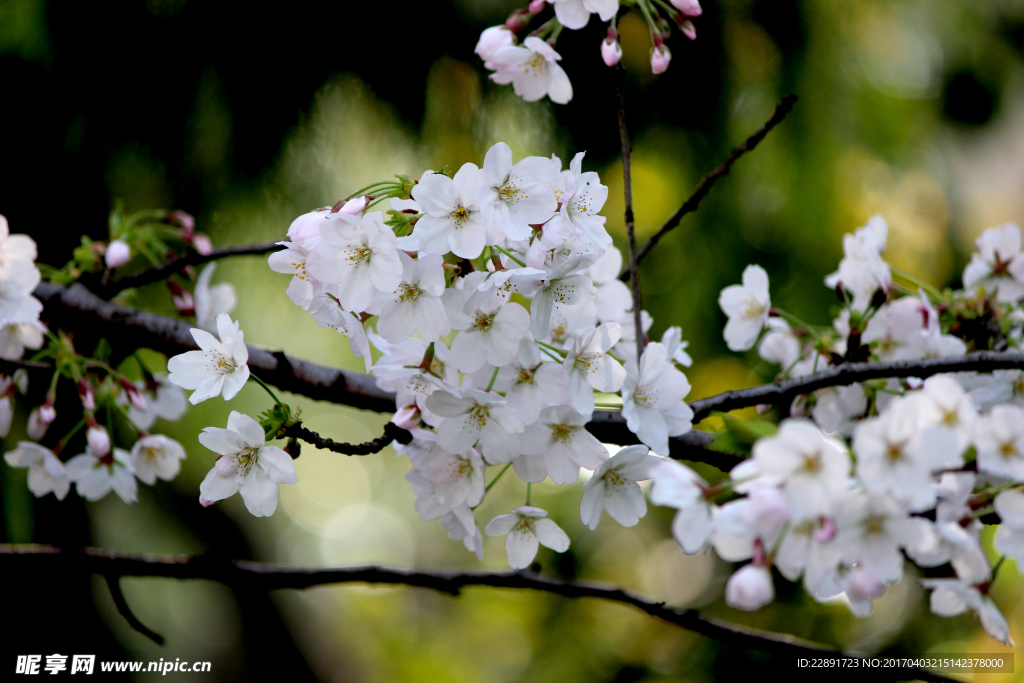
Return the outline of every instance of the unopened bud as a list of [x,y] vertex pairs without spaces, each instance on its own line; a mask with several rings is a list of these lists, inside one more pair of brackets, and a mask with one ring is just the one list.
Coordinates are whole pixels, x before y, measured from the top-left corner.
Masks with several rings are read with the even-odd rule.
[[106,429],[102,426],[97,424],[89,427],[87,431],[87,441],[89,449],[92,453],[98,456],[105,455],[110,452],[111,444],[109,435]]
[[505,27],[513,33],[517,33],[527,25],[532,17],[532,13],[527,8],[514,11],[508,18],[505,23]]
[[875,291],[872,297],[871,302],[871,306],[875,308],[879,308],[886,302],[888,298],[886,290],[884,288],[880,288]]
[[96,407],[94,397],[91,386],[84,380],[80,380],[77,384],[79,395],[84,410],[89,411],[95,411]]
[[213,249],[212,243],[209,237],[202,233],[195,233],[192,240],[192,245],[196,252],[204,256],[212,253]]
[[138,412],[146,412],[148,405],[147,400],[138,389],[136,386],[125,380],[121,383],[131,407]]
[[41,418],[41,408],[36,408],[31,411],[28,419],[27,428],[27,434],[31,440],[39,440],[44,436],[51,422],[44,422]]
[[601,45],[601,55],[604,62],[608,67],[613,67],[621,61],[622,55],[622,51],[621,46],[617,40],[613,39],[610,40],[606,38]]
[[213,505],[214,501],[211,501],[205,498],[205,497],[201,495],[200,494],[199,499],[200,504],[204,507],[208,507],[212,505]]
[[174,280],[169,279],[164,281],[172,296],[172,302],[180,315],[190,316],[195,314],[194,300],[191,292],[184,289]]
[[691,40],[696,40],[697,36],[696,29],[693,23],[688,20],[680,22],[679,26],[683,34]]
[[419,426],[421,421],[421,414],[419,408],[414,404],[410,404],[398,410],[393,417],[392,422],[403,429],[410,430]]
[[872,572],[861,565],[851,570],[847,577],[847,587],[846,591],[851,599],[858,600],[871,600],[882,596],[885,590],[884,582]]
[[332,207],[331,213],[338,213],[355,216],[361,214],[366,208],[370,199],[367,195],[362,195],[351,199],[343,204],[341,200]]
[[661,44],[651,49],[651,66],[653,74],[660,74],[665,72],[668,68],[671,57],[671,53],[667,46]]
[[284,450],[293,460],[299,457],[301,453],[301,444],[296,438],[290,438],[287,442]]
[[191,240],[195,227],[195,218],[184,211],[176,210],[166,213],[166,219],[171,223],[177,225],[182,229],[182,237],[187,243]]
[[684,16],[691,17],[697,17],[702,15],[702,9],[698,0],[670,0],[672,5],[681,12]]
[[128,244],[122,240],[114,240],[108,244],[105,255],[105,263],[107,267],[112,269],[120,267],[126,264],[131,258],[131,250]]
[[547,0],[532,0],[528,6],[528,10],[530,13],[537,14],[541,12],[544,8],[547,3]]
[[728,606],[747,611],[754,611],[774,601],[774,590],[771,574],[768,567],[754,564],[748,564],[733,574],[727,582],[725,592],[725,599]]

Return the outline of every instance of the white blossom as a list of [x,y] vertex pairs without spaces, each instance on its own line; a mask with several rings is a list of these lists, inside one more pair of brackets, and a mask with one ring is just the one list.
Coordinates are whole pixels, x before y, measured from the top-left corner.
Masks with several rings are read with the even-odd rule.
[[480,169],[474,164],[466,162],[452,178],[440,173],[426,174],[412,190],[412,196],[424,212],[417,222],[412,234],[399,239],[398,246],[405,250],[416,250],[425,254],[443,255],[450,252],[462,258],[473,259],[479,257],[489,240],[481,203],[486,197]]
[[409,451],[413,468],[406,476],[418,498],[414,506],[421,519],[428,520],[440,518],[461,506],[476,507],[483,499],[485,488],[485,466],[478,452],[472,448],[453,453],[443,448],[432,434],[427,432],[415,452]]
[[490,61],[495,53],[501,49],[507,47],[512,47],[515,43],[515,36],[508,28],[503,25],[488,27],[482,32],[475,49],[476,54],[484,61],[485,68],[492,70],[496,69],[496,65]]
[[523,421],[516,412],[507,407],[505,399],[493,392],[489,393],[466,388],[459,397],[449,391],[436,391],[427,398],[426,405],[430,411],[443,418],[437,432],[440,445],[450,452],[462,452],[470,448],[479,441],[485,459],[491,464],[499,464],[509,462],[520,454],[520,435],[524,429]]
[[149,430],[159,418],[168,421],[177,421],[184,415],[187,409],[187,402],[181,387],[171,383],[166,375],[159,374],[151,376],[151,382],[141,380],[133,383],[138,393],[144,398],[145,410],[138,410],[129,400],[125,390],[118,395],[118,403],[122,405],[128,405],[128,417],[138,429]]
[[528,506],[522,506],[515,509],[509,514],[499,515],[492,519],[484,529],[484,533],[491,536],[507,534],[506,549],[510,567],[514,569],[524,569],[532,563],[541,544],[559,553],[567,551],[571,541],[563,530],[554,522],[546,517],[548,513],[544,509]]
[[264,431],[260,424],[247,415],[232,411],[229,416],[226,429],[206,427],[199,436],[200,443],[221,456],[200,485],[201,503],[208,504],[227,498],[239,492],[248,511],[258,517],[272,515],[276,509],[278,500],[278,484],[297,484],[294,462],[286,452],[275,446],[266,445]]
[[454,508],[443,516],[440,521],[441,525],[448,533],[450,540],[461,540],[468,551],[475,553],[478,562],[483,560],[483,542],[481,533],[475,522],[472,511],[466,504]]
[[248,353],[244,340],[244,334],[239,328],[239,322],[233,323],[227,314],[221,314],[217,320],[219,339],[204,330],[192,328],[191,333],[201,350],[187,352],[168,359],[169,381],[185,389],[195,390],[189,400],[193,405],[222,393],[225,400],[234,398],[248,379],[250,373],[247,365]]
[[26,349],[39,349],[43,344],[46,327],[37,320],[32,319],[22,322],[16,322],[8,321],[0,326],[0,358],[7,360],[20,360]]
[[1024,492],[1019,489],[1012,489],[999,492],[994,501],[994,507],[1001,521],[994,538],[994,545],[999,551],[1016,559],[1018,564],[1024,566]]
[[751,348],[763,328],[767,325],[771,306],[767,273],[759,265],[748,265],[744,271],[742,277],[742,285],[731,285],[722,291],[719,298],[719,305],[729,318],[723,334],[730,351],[743,351]]
[[526,157],[513,165],[511,148],[506,144],[500,141],[488,150],[481,173],[482,192],[480,203],[485,223],[498,226],[509,240],[527,240],[534,233],[531,224],[545,224],[555,213],[558,203],[553,193],[557,172],[548,159],[541,157]]
[[531,103],[548,95],[553,102],[564,104],[572,99],[573,91],[568,77],[558,62],[562,57],[546,42],[535,36],[525,38],[523,46],[511,46],[500,49],[493,53],[490,59],[496,72],[489,77],[495,82],[501,84],[512,83],[516,94]]
[[708,485],[701,477],[688,467],[676,461],[664,460],[652,468],[651,476],[653,483],[650,493],[650,501],[656,505],[671,507],[678,510],[672,525],[673,536],[686,554],[691,555],[701,551],[706,545],[712,529],[711,504],[705,494]]
[[978,468],[980,472],[1007,478],[1016,481],[1024,481],[1024,409],[1014,405],[998,405],[993,408],[989,414],[978,419],[975,424],[974,437]]
[[626,375],[622,388],[623,407],[621,412],[626,419],[628,428],[656,453],[667,455],[669,451],[668,438],[686,433],[692,428],[693,411],[684,400],[690,389],[690,384],[684,374],[675,368],[669,360],[667,349],[659,343],[651,342],[645,349],[641,358],[639,369],[634,361],[627,361],[625,368]]
[[661,460],[649,454],[647,446],[631,446],[621,450],[602,464],[585,484],[580,509],[581,521],[593,531],[598,526],[603,511],[607,510],[610,516],[625,527],[634,526],[647,512],[646,502],[637,481],[650,479],[654,468]]
[[1014,642],[1010,635],[1008,623],[999,609],[987,594],[982,592],[977,586],[968,584],[958,579],[925,579],[921,582],[924,587],[932,590],[930,601],[931,612],[940,616],[955,616],[969,610],[977,613],[984,629],[991,637],[1002,643],[1013,646]]
[[529,314],[520,304],[512,302],[503,303],[498,299],[487,299],[481,307],[466,309],[465,292],[457,289],[449,289],[444,292],[443,300],[447,316],[452,328],[461,330],[452,343],[452,356],[454,364],[463,372],[472,372],[480,368],[485,362],[495,366],[504,366],[517,356],[520,339],[529,334]]
[[329,214],[320,227],[322,241],[308,255],[306,264],[309,274],[321,282],[337,285],[336,296],[342,307],[352,312],[363,312],[371,303],[376,291],[389,292],[397,288],[401,282],[402,264],[398,257],[397,240],[391,229],[385,225],[380,211],[358,216],[338,212]]
[[1015,303],[1024,295],[1024,256],[1021,252],[1022,241],[1020,229],[1015,223],[1008,223],[984,231],[976,241],[978,251],[973,254],[970,263],[964,268],[963,279],[964,289],[974,289],[981,285],[989,295],[995,294],[998,302]]
[[569,405],[547,407],[541,412],[538,420],[526,428],[521,438],[522,454],[542,458],[547,475],[557,484],[572,484],[578,479],[580,466],[595,471],[608,457],[607,448],[584,427],[590,419],[578,413]]
[[132,470],[138,479],[152,486],[158,478],[169,481],[176,477],[181,467],[181,460],[186,457],[184,448],[176,441],[164,435],[149,435],[141,438],[135,443],[130,452],[129,459]]
[[626,371],[608,352],[618,340],[621,333],[621,326],[617,323],[604,323],[596,327],[577,335],[567,353],[562,365],[563,378],[569,390],[571,404],[580,414],[589,416],[594,410],[593,389],[604,392],[614,392],[620,389],[626,377]]
[[71,481],[66,468],[51,450],[33,442],[27,441],[20,441],[17,447],[5,453],[4,458],[9,466],[28,469],[27,482],[29,490],[38,498],[52,492],[58,500],[63,500],[69,490]]
[[831,288],[840,286],[854,295],[851,305],[854,310],[865,311],[876,291],[880,289],[887,289],[891,283],[891,274],[889,266],[881,257],[886,245],[888,229],[885,219],[877,215],[870,218],[866,224],[851,234],[846,234],[843,239],[844,257],[840,263],[838,271],[826,277],[825,284]]
[[554,6],[555,14],[559,22],[569,29],[580,29],[587,25],[591,14],[598,14],[601,21],[606,22],[614,17],[619,7],[619,0],[550,0]]
[[426,342],[436,341],[451,330],[440,296],[445,288],[445,282],[442,256],[424,255],[415,261],[402,250],[397,253],[402,263],[402,281],[393,292],[378,292],[374,308],[380,311],[376,330],[383,338],[392,343],[399,343],[417,333]]
[[217,317],[222,314],[229,314],[235,307],[237,300],[234,288],[228,281],[211,286],[210,281],[216,267],[216,263],[209,263],[198,276],[194,291],[194,307],[197,326],[208,331],[214,331]]
[[88,501],[95,501],[105,497],[112,489],[125,503],[133,503],[137,501],[137,483],[131,466],[128,452],[115,448],[102,455],[97,454],[89,450],[70,459],[65,466],[67,475],[75,484],[77,493]]

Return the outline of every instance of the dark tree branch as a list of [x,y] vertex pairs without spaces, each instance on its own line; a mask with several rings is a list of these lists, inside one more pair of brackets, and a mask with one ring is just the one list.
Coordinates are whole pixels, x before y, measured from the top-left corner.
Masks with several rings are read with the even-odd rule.
[[[179,579],[203,579],[221,582],[229,586],[265,590],[286,588],[299,589],[330,584],[359,583],[421,587],[457,596],[464,587],[477,586],[511,589],[531,589],[570,598],[597,598],[632,606],[652,616],[735,647],[755,650],[786,658],[822,656],[850,659],[857,657],[788,635],[761,631],[703,616],[698,611],[673,608],[623,589],[596,583],[566,581],[529,571],[510,572],[455,571],[451,570],[423,571],[375,566],[336,568],[292,567],[253,562],[220,560],[201,556],[170,556],[118,553],[92,549],[73,551],[48,546],[0,545],[0,562],[6,577],[16,572],[37,575],[64,575],[71,570],[115,577],[159,577]],[[951,683],[953,679],[923,669],[906,667],[901,669],[877,669],[873,676],[892,680],[906,678]]]
[[632,298],[637,352],[637,364],[639,365],[645,345],[642,323],[642,306],[638,267],[639,261],[635,232],[631,182],[631,148],[626,120],[624,92],[625,71],[620,62],[615,68],[618,126],[623,164],[624,198],[624,220],[627,232],[628,244],[629,268],[628,272]]
[[[771,117],[753,134],[742,144],[734,148],[722,163],[703,178],[692,195],[684,203],[644,245],[637,254],[636,262],[640,263],[647,254],[665,235],[676,227],[684,216],[695,211],[704,197],[709,193],[714,183],[720,178],[728,174],[733,163],[744,154],[752,150],[765,138],[767,134],[785,118],[798,99],[796,95],[791,94],[783,98],[776,107]],[[629,270],[620,275],[620,280],[625,281],[629,274]]]
[[[971,371],[988,372],[1001,369],[1024,369],[1024,353],[985,351],[947,358],[848,364],[840,365],[812,375],[747,389],[730,391],[690,403],[696,423],[715,411],[725,412],[761,404],[786,405],[798,396],[831,386],[842,386],[866,380],[893,377],[926,377],[941,373]],[[66,287],[44,283],[33,292],[44,304],[43,319],[56,327],[110,337],[115,343],[150,348],[169,356],[197,348],[191,336],[189,323],[107,302],[79,284]],[[248,345],[250,370],[261,379],[285,391],[311,398],[378,412],[394,412],[396,408],[394,394],[380,390],[371,375],[327,367]],[[670,439],[671,458],[707,463],[726,471],[743,459],[737,456],[708,449],[713,437],[704,432],[695,431]],[[639,443],[638,438],[627,429],[621,414],[598,411],[586,428],[604,442],[625,445]]]
[[128,288],[139,287],[164,280],[190,266],[196,266],[226,257],[248,255],[262,255],[283,249],[276,243],[262,243],[219,248],[205,255],[192,250],[182,256],[176,257],[158,266],[146,269],[104,284],[98,277],[82,276],[83,284],[104,298],[110,298]]
[[384,434],[380,437],[371,441],[359,444],[351,444],[339,442],[324,437],[304,427],[299,422],[285,430],[285,436],[300,439],[319,448],[350,456],[363,456],[378,453],[394,441],[404,445],[410,443],[413,437],[409,431],[397,425],[393,422],[388,422],[384,428]]
[[1017,351],[1007,352],[983,351],[960,356],[926,359],[842,364],[811,375],[751,388],[726,392],[689,403],[695,414],[694,421],[699,421],[714,411],[724,412],[762,404],[787,405],[798,396],[828,387],[843,386],[872,379],[918,377],[923,379],[936,374],[971,371],[986,372],[1003,369],[1024,369],[1024,355]]
[[120,576],[116,574],[102,574],[105,580],[109,589],[117,610],[125,619],[132,628],[154,642],[158,645],[163,645],[165,640],[161,635],[153,631],[144,625],[134,614],[131,610],[122,591],[120,584]]

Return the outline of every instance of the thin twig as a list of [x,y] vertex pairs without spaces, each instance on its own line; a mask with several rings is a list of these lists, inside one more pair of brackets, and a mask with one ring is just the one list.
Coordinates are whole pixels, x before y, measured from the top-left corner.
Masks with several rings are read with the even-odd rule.
[[[792,380],[728,392],[691,402],[696,423],[714,411],[724,412],[763,404],[785,405],[798,396],[823,388],[879,378],[926,377],[939,373],[973,371],[986,372],[1002,369],[1024,369],[1024,353],[985,351],[947,358],[846,364]],[[150,348],[169,356],[197,348],[186,321],[173,319],[107,302],[77,283],[68,287],[43,283],[33,293],[44,303],[43,319],[55,327],[106,337],[133,348]],[[322,366],[288,356],[280,351],[272,351],[249,345],[249,368],[264,381],[285,391],[311,398],[378,412],[395,412],[395,394],[378,389],[373,377],[366,374]],[[692,432],[669,440],[672,458],[707,463],[724,470],[739,462],[739,457],[707,449],[712,437],[704,432]],[[605,442],[626,445],[638,443],[637,437],[628,430],[621,413],[595,412],[587,428]]]
[[106,582],[118,612],[122,615],[131,627],[138,632],[153,641],[158,645],[163,645],[165,640],[161,635],[153,631],[144,625],[134,614],[131,610],[123,593],[120,584],[120,576],[116,574],[103,573],[103,577]]
[[633,307],[633,313],[637,351],[637,364],[639,365],[645,345],[642,323],[642,306],[638,267],[639,261],[635,232],[631,182],[631,148],[626,121],[624,91],[625,71],[621,64],[617,64],[615,68],[618,125],[623,165],[624,199],[624,219],[628,237],[629,275]]
[[[638,265],[647,254],[664,236],[678,225],[684,216],[695,211],[702,200],[709,192],[714,183],[720,178],[728,174],[733,163],[744,154],[754,149],[768,133],[784,119],[799,98],[792,94],[783,98],[776,107],[771,117],[753,134],[742,144],[734,148],[722,163],[708,174],[704,176],[694,192],[683,204],[643,246],[637,254],[636,261]],[[620,274],[620,280],[624,281],[630,276],[628,270]]]
[[[660,619],[735,647],[757,650],[779,657],[819,656],[857,660],[858,655],[844,653],[788,635],[762,631],[702,616],[697,610],[673,608],[621,588],[597,583],[567,581],[530,571],[500,572],[440,570],[428,571],[370,566],[335,568],[292,567],[253,562],[220,560],[199,556],[168,556],[112,552],[94,549],[71,551],[50,546],[0,545],[0,567],[8,578],[15,572],[36,575],[65,575],[70,571],[88,572],[108,576],[159,577],[181,579],[203,579],[217,581],[229,586],[265,590],[288,588],[299,589],[330,584],[359,583],[421,587],[457,596],[464,587],[477,586],[511,589],[531,589],[570,598],[597,598],[631,606]],[[945,683],[953,683],[953,679],[919,668],[876,669],[872,675],[880,680],[908,678]]]
[[285,432],[285,436],[300,439],[319,448],[346,455],[363,456],[378,453],[394,441],[404,445],[412,441],[412,434],[407,430],[389,421],[385,426],[383,435],[371,441],[359,444],[352,444],[334,441],[304,427],[299,423],[291,426]]
[[196,266],[231,256],[262,255],[285,248],[275,243],[262,243],[219,248],[204,255],[192,250],[184,255],[173,258],[164,263],[118,279],[104,283],[98,279],[83,276],[82,281],[90,289],[105,298],[109,298],[126,289],[143,286],[164,280],[190,266]]

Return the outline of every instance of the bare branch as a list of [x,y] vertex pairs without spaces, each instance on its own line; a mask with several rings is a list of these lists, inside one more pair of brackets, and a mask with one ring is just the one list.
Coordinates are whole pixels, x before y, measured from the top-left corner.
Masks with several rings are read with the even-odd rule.
[[[709,193],[714,183],[720,178],[728,174],[733,163],[744,154],[752,150],[764,139],[767,134],[785,118],[798,99],[796,95],[790,94],[783,98],[776,107],[771,117],[753,134],[742,144],[734,148],[722,163],[708,174],[704,176],[694,192],[683,204],[643,246],[639,251],[636,258],[637,265],[664,236],[678,225],[684,216],[695,211],[704,197]],[[620,280],[625,281],[629,275],[628,269],[620,275]]]
[[[177,556],[118,553],[94,549],[71,551],[50,546],[0,545],[0,562],[5,576],[12,576],[14,572],[36,575],[66,575],[68,571],[88,572],[110,577],[154,577],[213,580],[232,587],[268,590],[286,588],[299,589],[332,584],[359,583],[379,585],[401,585],[426,588],[457,596],[464,587],[481,586],[509,589],[531,589],[570,598],[597,598],[631,606],[660,619],[735,647],[755,650],[780,657],[819,656],[853,659],[859,656],[844,653],[788,635],[766,632],[706,617],[695,610],[673,608],[623,589],[598,583],[565,581],[530,571],[511,572],[457,571],[451,570],[423,571],[375,566],[331,568],[291,567],[254,562],[221,560],[200,556]],[[876,678],[894,680],[908,678],[945,683],[951,683],[955,680],[920,668],[905,667],[900,669],[877,669],[873,674]]]
[[105,283],[101,283],[99,277],[83,276],[82,283],[104,298],[110,298],[128,288],[139,287],[164,280],[190,266],[195,266],[232,256],[255,255],[263,255],[285,248],[275,243],[261,243],[220,248],[204,255],[192,250],[185,255],[171,259],[163,264]]
[[[285,432],[284,436],[301,439],[319,448],[346,455],[363,456],[378,453],[394,441],[404,445],[410,443],[413,437],[409,431],[400,427],[393,422],[389,422],[385,425],[383,436],[368,442],[357,444],[340,443],[320,435],[304,427],[300,423],[290,426]],[[298,456],[293,454],[293,458]]]
[[103,576],[107,584],[116,607],[118,611],[125,619],[132,628],[154,642],[158,645],[163,645],[165,640],[161,635],[153,631],[144,625],[134,614],[131,610],[123,593],[120,583],[120,577],[117,575],[105,574]]
[[638,267],[639,262],[635,232],[631,179],[631,148],[626,121],[624,91],[625,71],[620,62],[615,68],[618,125],[623,165],[624,197],[624,220],[627,232],[629,261],[628,270],[632,298],[637,352],[637,362],[639,365],[645,346],[642,319],[642,306]]
[[842,364],[811,375],[751,388],[726,392],[689,403],[695,414],[694,421],[699,421],[714,411],[724,412],[764,404],[785,406],[798,396],[828,387],[842,386],[873,379],[916,377],[924,379],[936,374],[973,371],[986,372],[1003,369],[1024,369],[1024,354],[1015,351],[1009,352],[982,351],[959,356],[926,359]]

